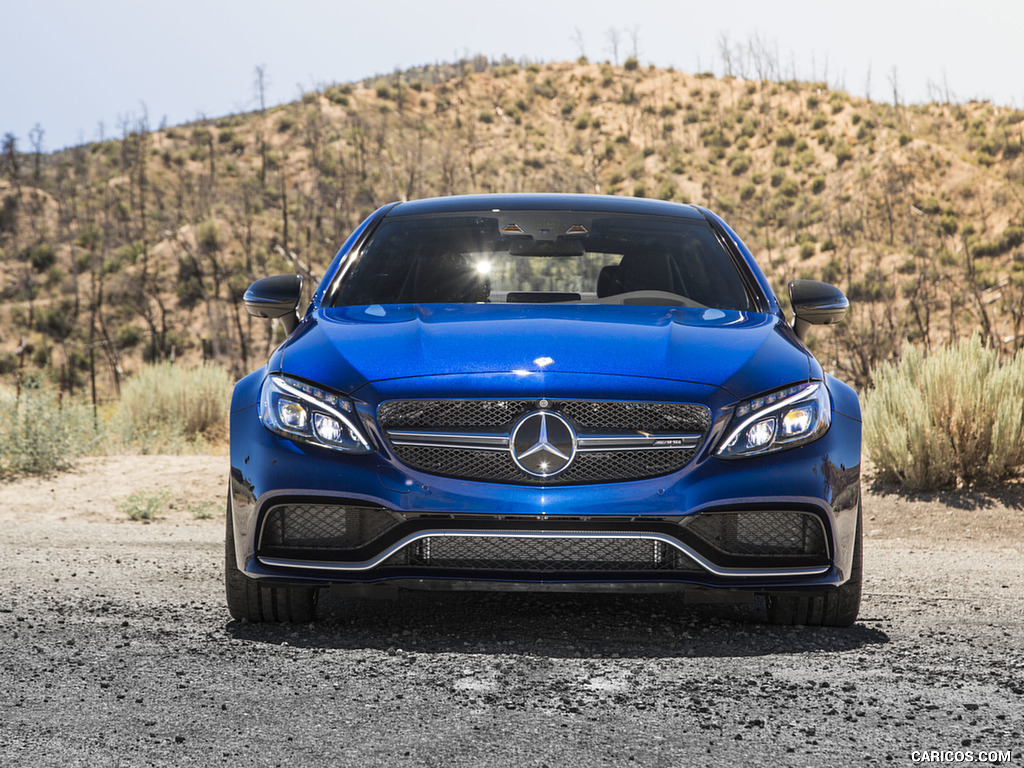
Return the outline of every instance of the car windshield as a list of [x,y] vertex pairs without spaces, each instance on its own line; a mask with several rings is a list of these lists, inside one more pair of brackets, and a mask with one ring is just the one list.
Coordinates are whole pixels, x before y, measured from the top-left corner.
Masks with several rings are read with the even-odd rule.
[[737,265],[706,221],[662,216],[627,215],[576,211],[490,211],[422,216],[402,216],[386,219],[353,263],[333,304],[338,305],[507,302],[514,303],[597,303],[671,305],[743,310],[756,308]]

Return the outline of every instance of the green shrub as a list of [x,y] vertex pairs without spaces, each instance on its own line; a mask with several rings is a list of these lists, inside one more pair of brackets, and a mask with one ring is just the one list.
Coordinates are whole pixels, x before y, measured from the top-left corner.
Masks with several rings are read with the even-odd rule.
[[973,243],[973,252],[976,257],[994,257],[1009,252],[1024,242],[1024,228],[1012,226],[1007,228],[997,240]]
[[983,347],[977,335],[970,339],[934,351],[929,355],[917,348],[908,347],[898,365],[886,364],[875,373],[875,386],[863,396],[865,449],[876,465],[882,480],[901,484],[911,491],[996,483],[1018,474],[1024,466],[1024,352],[1001,365],[996,351]]
[[199,520],[213,519],[220,509],[220,504],[209,501],[194,502],[196,503],[185,502],[185,507],[191,514],[194,519]]
[[328,88],[324,91],[324,95],[330,103],[347,107],[349,104],[349,95],[351,92],[351,86],[340,86],[336,85]]
[[841,167],[844,163],[852,160],[853,154],[849,146],[845,141],[841,140],[836,143],[834,151],[837,161],[837,167]]
[[796,141],[796,137],[792,130],[786,128],[776,137],[776,144],[780,147],[792,147]]
[[728,148],[732,142],[728,135],[723,131],[721,127],[716,125],[707,127],[701,130],[700,135],[706,147],[712,147],[722,149]]
[[115,337],[118,347],[122,349],[131,349],[138,345],[142,339],[142,331],[137,325],[129,324],[118,329]]
[[57,258],[55,249],[50,245],[38,245],[29,249],[26,253],[26,258],[31,264],[33,269],[37,272],[44,272],[56,263]]
[[751,167],[751,160],[750,156],[744,153],[734,153],[729,157],[728,166],[733,176],[738,176],[743,174]]
[[166,363],[145,367],[125,384],[114,419],[123,447],[144,453],[175,452],[202,448],[205,443],[221,441],[226,434],[226,422],[233,381],[224,369],[214,366],[187,369]]
[[793,178],[784,177],[780,184],[778,186],[777,194],[785,198],[794,199],[799,195],[800,189],[799,185]]
[[0,421],[0,478],[22,474],[46,474],[71,467],[76,458],[98,447],[103,441],[103,431],[95,427],[90,407],[66,400],[62,405],[51,391],[39,388],[37,382],[29,378],[18,398],[13,390],[0,387],[0,407],[5,415]]
[[118,510],[128,516],[131,520],[148,522],[158,519],[161,513],[167,509],[171,499],[171,492],[165,489],[152,493],[147,493],[141,490],[135,491],[126,497],[119,499],[116,504]]

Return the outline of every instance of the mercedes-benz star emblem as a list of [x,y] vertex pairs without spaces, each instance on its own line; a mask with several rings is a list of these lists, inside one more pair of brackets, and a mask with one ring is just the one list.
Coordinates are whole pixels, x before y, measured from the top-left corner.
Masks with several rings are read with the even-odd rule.
[[528,414],[521,418],[511,432],[510,447],[512,458],[516,465],[525,472],[535,477],[546,478],[558,474],[569,466],[576,454],[576,436],[572,427],[564,417],[555,412],[540,410]]

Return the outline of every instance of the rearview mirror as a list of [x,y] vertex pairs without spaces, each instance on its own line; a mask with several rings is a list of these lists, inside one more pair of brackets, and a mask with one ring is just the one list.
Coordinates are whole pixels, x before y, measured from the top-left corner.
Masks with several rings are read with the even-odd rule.
[[289,334],[298,326],[299,320],[296,310],[300,301],[303,279],[299,274],[283,274],[266,277],[252,283],[244,294],[243,301],[249,314],[262,318],[280,318],[286,330]]
[[579,257],[586,253],[583,242],[578,238],[560,237],[551,241],[537,240],[528,237],[510,241],[509,248],[510,255],[517,256]]
[[788,285],[789,295],[795,318],[793,328],[798,338],[803,341],[811,325],[836,323],[843,319],[850,303],[841,290],[826,283],[810,280],[793,280]]

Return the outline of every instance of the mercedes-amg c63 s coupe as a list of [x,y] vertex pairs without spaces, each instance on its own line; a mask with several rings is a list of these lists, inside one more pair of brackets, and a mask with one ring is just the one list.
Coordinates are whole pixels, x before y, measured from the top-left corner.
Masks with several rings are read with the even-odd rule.
[[750,600],[763,595],[769,622],[849,626],[857,617],[861,588],[860,410],[856,392],[825,372],[803,343],[809,325],[837,322],[848,308],[842,292],[826,284],[799,279],[788,284],[792,323],[748,248],[720,217],[699,206],[618,197],[532,194],[436,198],[388,205],[371,214],[341,247],[304,308],[299,275],[276,275],[255,282],[244,297],[251,314],[282,321],[289,334],[263,367],[238,382],[231,404],[231,468],[226,539],[226,601],[236,620],[306,622],[315,619],[319,589],[366,593],[401,590],[679,591],[684,601]]

